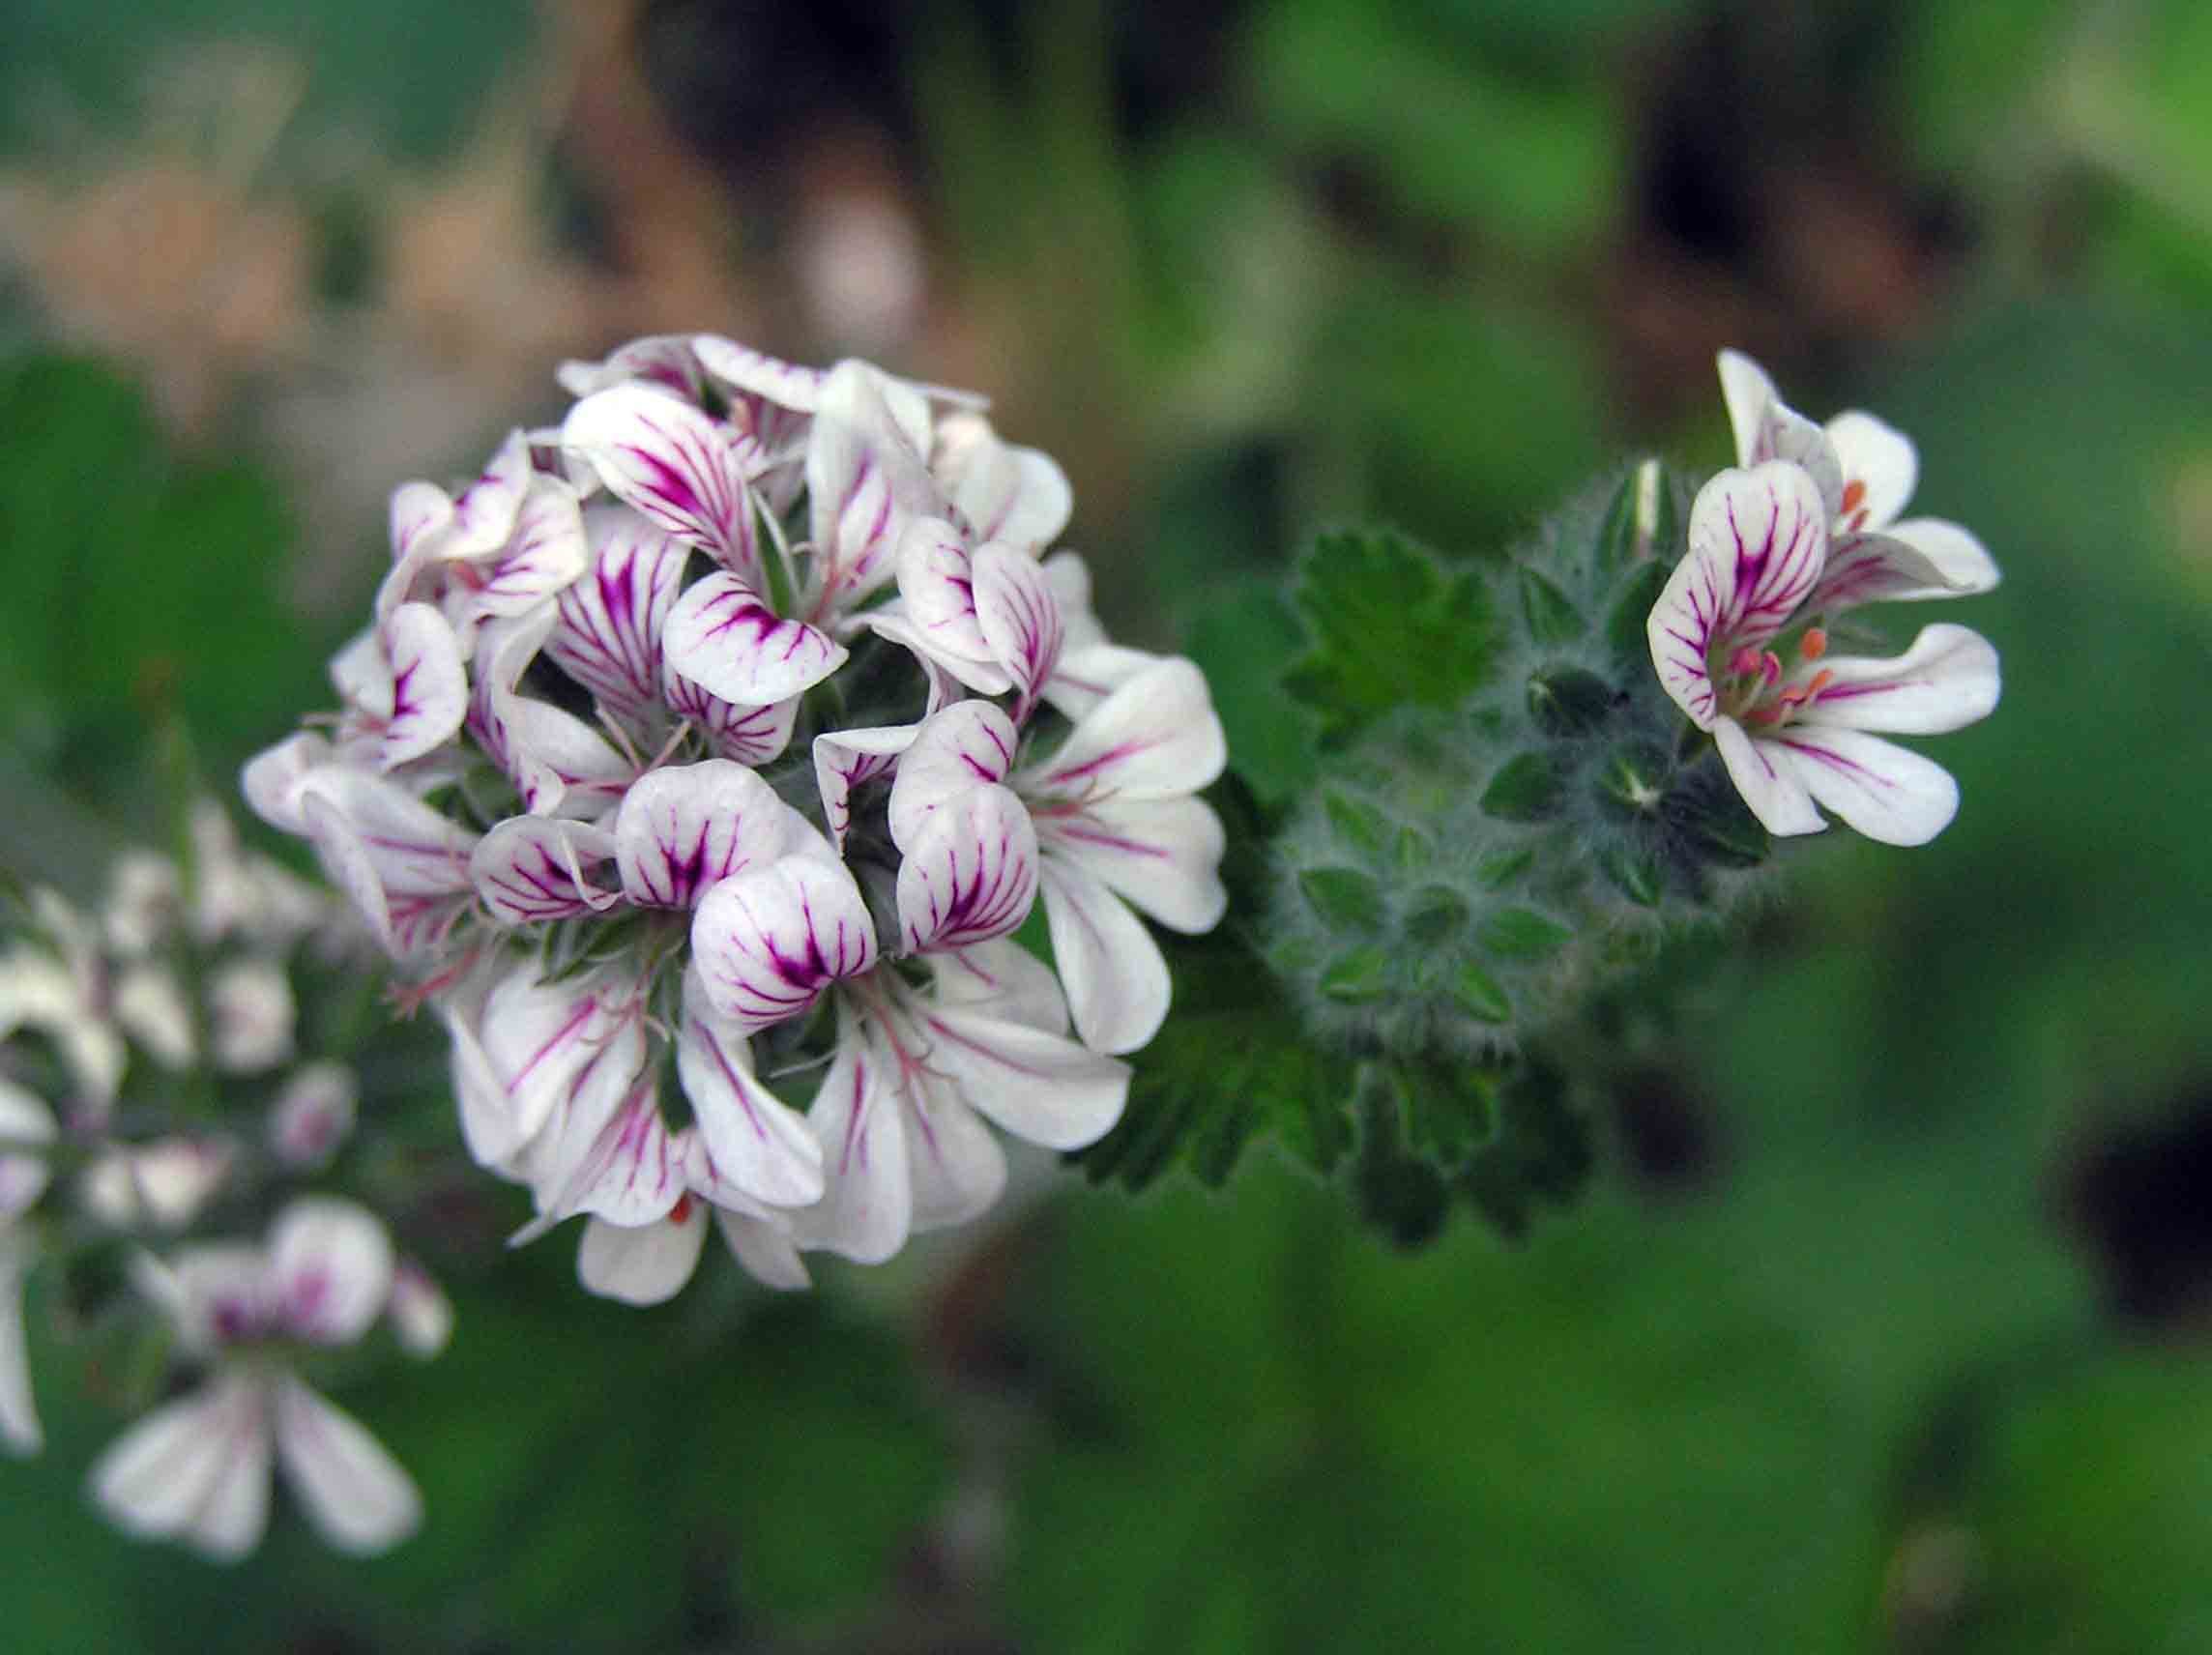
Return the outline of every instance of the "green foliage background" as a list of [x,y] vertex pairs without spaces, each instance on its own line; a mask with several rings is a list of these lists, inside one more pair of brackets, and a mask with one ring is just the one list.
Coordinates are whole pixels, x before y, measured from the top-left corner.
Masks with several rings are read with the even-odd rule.
[[[1777,366],[1803,407],[1872,406],[1919,441],[1922,507],[1974,526],[2007,579],[1959,616],[1997,640],[2008,677],[1998,715],[1937,745],[1966,800],[1956,827],[1916,854],[1845,841],[1793,848],[1797,880],[1732,953],[1689,967],[1674,1023],[1630,1031],[1638,1064],[1699,1124],[1695,1176],[1667,1181],[1639,1155],[1634,1116],[1597,1111],[1594,1193],[1514,1246],[1466,1221],[1403,1253],[1275,1148],[1247,1151],[1221,1191],[1198,1185],[1283,1085],[1266,1007],[1196,969],[1167,1038],[1205,1048],[1221,1027],[1244,1056],[1210,1093],[1150,1107],[1233,1110],[1141,1199],[1071,1175],[968,1249],[942,1245],[875,1275],[826,1265],[813,1298],[768,1303],[722,1269],[672,1308],[628,1313],[574,1289],[565,1240],[504,1255],[505,1197],[480,1188],[467,1225],[428,1202],[405,1223],[455,1288],[460,1332],[446,1358],[345,1393],[422,1481],[429,1525],[389,1559],[347,1563],[280,1517],[261,1553],[231,1573],[114,1537],[81,1499],[81,1467],[120,1425],[75,1352],[40,1339],[47,1456],[0,1466],[0,1640],[23,1649],[771,1649],[1829,1651],[2128,1655],[2212,1648],[2212,1391],[2202,1274],[2191,1314],[2124,1321],[2068,1191],[2109,1135],[2208,1117],[2212,611],[2212,95],[2201,7],[1797,7],[1802,76],[1873,101],[1904,170],[1944,182],[1976,226],[1939,305],[1899,339],[1818,338]],[[1641,141],[1623,68],[1643,43],[1756,32],[1752,7],[1284,0],[1229,31],[1229,101],[1119,143],[1098,100],[1044,96],[1104,75],[1104,39],[1166,25],[1166,10],[1046,6],[1029,27],[1040,87],[975,69],[973,15],[940,7],[913,65],[953,257],[993,273],[995,302],[1049,280],[1075,218],[1092,270],[1082,340],[1038,324],[1096,424],[1127,432],[1126,498],[1092,500],[1082,443],[1066,450],[1117,624],[1208,667],[1251,809],[1278,809],[1310,785],[1319,737],[1281,691],[1305,644],[1280,577],[1322,525],[1387,518],[1457,556],[1482,557],[1632,445],[1709,467],[1726,457],[1717,389],[1683,412],[1633,415],[1589,247],[1619,228]],[[288,608],[300,487],[247,446],[181,453],[156,426],[125,365],[39,350],[0,370],[0,852],[29,874],[83,887],[88,851],[142,829],[158,786],[148,733],[181,715],[213,780],[322,699],[320,665],[344,629]],[[528,9],[199,5],[15,7],[0,27],[0,61],[102,109],[126,68],[186,37],[276,29],[311,49],[313,104],[412,157],[460,142],[460,110],[527,64]],[[1317,227],[1302,168],[1351,170],[1391,221],[1463,232],[1459,251]],[[1326,1113],[1274,1121],[1314,1162],[1378,1151]],[[1236,229],[1278,262],[1256,309],[1226,250]],[[435,1047],[416,1041],[422,1124],[442,1118]],[[5,336],[36,339],[38,315],[15,294]],[[38,139],[23,103],[0,133],[18,152]]]

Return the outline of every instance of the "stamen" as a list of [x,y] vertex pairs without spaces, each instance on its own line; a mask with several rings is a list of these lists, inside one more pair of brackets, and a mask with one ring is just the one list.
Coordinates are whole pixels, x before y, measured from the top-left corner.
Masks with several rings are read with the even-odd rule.
[[1749,645],[1740,647],[1730,659],[1728,671],[1732,676],[1744,677],[1756,674],[1760,669],[1760,658],[1757,651]]
[[1825,653],[1828,647],[1828,637],[1823,628],[1813,627],[1804,634],[1800,644],[1800,654],[1802,659],[1809,662],[1818,660]]
[[1867,492],[1866,485],[1862,479],[1853,479],[1847,483],[1842,494],[1839,514],[1847,517],[1864,504]]
[[1779,682],[1783,675],[1783,666],[1777,654],[1771,651],[1763,652],[1761,661],[1761,673],[1769,688]]

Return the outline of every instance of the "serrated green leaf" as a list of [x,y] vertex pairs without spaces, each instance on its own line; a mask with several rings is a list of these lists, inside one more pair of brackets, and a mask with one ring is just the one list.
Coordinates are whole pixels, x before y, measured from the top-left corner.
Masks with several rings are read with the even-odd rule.
[[1434,554],[1392,534],[1348,532],[1321,537],[1300,563],[1293,600],[1306,623],[1314,646],[1286,674],[1286,687],[1320,716],[1324,739],[1341,742],[1376,717],[1403,705],[1454,709],[1491,678],[1499,642],[1494,600],[1480,569],[1446,567]]
[[1303,869],[1296,877],[1301,894],[1317,917],[1333,931],[1353,930],[1370,934],[1381,929],[1386,915],[1382,888],[1371,875],[1345,866]]
[[1563,784],[1557,766],[1548,753],[1527,750],[1511,758],[1493,774],[1480,798],[1480,806],[1485,813],[1501,820],[1522,823],[1541,822],[1556,814],[1563,798]]

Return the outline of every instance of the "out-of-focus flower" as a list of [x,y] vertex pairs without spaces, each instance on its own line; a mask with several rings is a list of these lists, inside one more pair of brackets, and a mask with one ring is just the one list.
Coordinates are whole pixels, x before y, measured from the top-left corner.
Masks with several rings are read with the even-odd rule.
[[[15,1454],[37,1453],[43,1440],[30,1383],[23,1318],[23,1281],[36,1253],[34,1243],[17,1223],[44,1190],[50,1175],[43,1154],[0,1151],[0,1441]],[[0,1076],[0,1140],[12,1146],[44,1146],[55,1137],[56,1123],[50,1109],[40,1098]]]
[[295,1202],[278,1216],[263,1248],[229,1246],[183,1249],[168,1267],[147,1261],[139,1276],[172,1320],[181,1349],[210,1369],[201,1388],[150,1413],[107,1450],[90,1474],[93,1496],[108,1518],[132,1535],[179,1540],[216,1560],[234,1560],[255,1548],[266,1528],[274,1461],[315,1527],[337,1549],[362,1553],[382,1552],[410,1534],[421,1521],[421,1502],[413,1482],[366,1430],[296,1377],[288,1352],[351,1344],[385,1311],[394,1284],[391,1241],[373,1216],[346,1202],[309,1197]]
[[271,1150],[285,1166],[310,1169],[327,1162],[352,1132],[357,1115],[359,1087],[353,1072],[342,1063],[326,1060],[305,1064],[288,1078],[270,1111],[266,1134]]

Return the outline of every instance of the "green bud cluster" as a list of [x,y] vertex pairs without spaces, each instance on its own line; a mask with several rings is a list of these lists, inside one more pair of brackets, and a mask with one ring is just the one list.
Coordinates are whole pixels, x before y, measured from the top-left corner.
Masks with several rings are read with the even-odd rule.
[[1324,766],[1322,782],[1279,833],[1266,947],[1316,1035],[1355,1052],[1477,1056],[1515,1047],[1607,970],[1645,956],[1663,934],[1715,918],[1750,890],[1767,858],[1766,837],[1705,745],[1684,749],[1682,715],[1660,687],[1645,643],[1645,621],[1680,552],[1687,490],[1656,461],[1644,461],[1573,502],[1486,574],[1495,653],[1479,687],[1457,709],[1405,709],[1372,725]]

